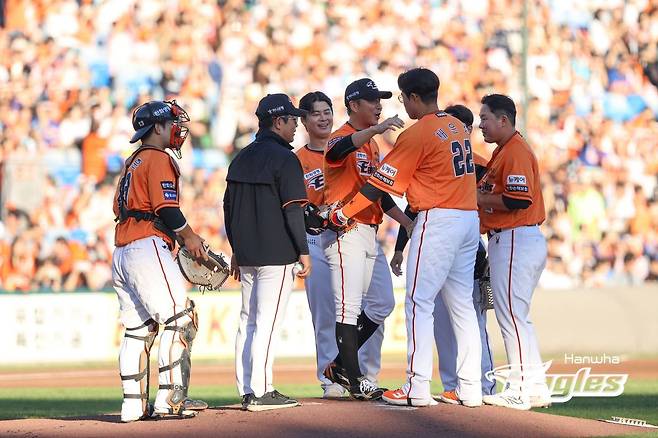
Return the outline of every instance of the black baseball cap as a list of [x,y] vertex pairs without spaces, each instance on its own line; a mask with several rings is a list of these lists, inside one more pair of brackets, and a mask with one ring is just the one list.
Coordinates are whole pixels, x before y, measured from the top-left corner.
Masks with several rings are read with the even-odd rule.
[[168,120],[175,120],[175,117],[169,105],[161,101],[150,101],[140,106],[134,111],[132,119],[133,128],[134,128],[136,132],[130,140],[130,143],[135,143],[148,133],[153,126],[157,123],[162,123]]
[[388,91],[380,91],[374,82],[374,81],[368,78],[363,78],[353,82],[346,87],[344,101],[347,108],[349,102],[354,100],[361,99],[369,100],[380,99],[388,99],[392,97],[392,92]]
[[301,117],[306,115],[307,111],[296,108],[288,95],[281,93],[276,93],[274,94],[269,94],[262,98],[259,103],[255,114],[256,114],[259,119],[265,119],[271,117],[276,117],[288,115],[290,116]]

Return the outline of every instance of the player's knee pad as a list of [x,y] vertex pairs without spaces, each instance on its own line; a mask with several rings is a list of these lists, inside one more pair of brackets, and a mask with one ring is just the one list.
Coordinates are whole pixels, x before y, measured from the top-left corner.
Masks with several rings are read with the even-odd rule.
[[[166,320],[164,331],[174,331],[169,348],[168,355],[170,363],[159,368],[159,372],[170,372],[169,384],[163,384],[159,385],[159,389],[165,389],[169,390],[167,401],[171,407],[171,413],[176,414],[180,413],[182,404],[187,397],[191,372],[191,350],[198,328],[198,315],[194,308],[194,301],[188,300],[186,309]],[[180,379],[176,379],[176,371],[180,372]]]
[[[124,392],[123,399],[140,399],[142,403],[142,407],[144,416],[150,416],[150,407],[148,403],[149,395],[150,352],[159,328],[158,324],[154,320],[150,319],[139,326],[130,328],[126,328],[119,356],[120,368],[120,375]],[[138,372],[129,374],[137,368]]]

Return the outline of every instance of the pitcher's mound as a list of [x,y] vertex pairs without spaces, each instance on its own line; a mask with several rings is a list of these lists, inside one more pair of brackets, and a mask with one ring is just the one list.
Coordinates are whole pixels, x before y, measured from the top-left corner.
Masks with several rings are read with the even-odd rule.
[[59,437],[81,436],[90,437],[176,437],[189,436],[196,438],[215,436],[220,437],[277,437],[344,438],[348,436],[363,438],[375,438],[392,437],[417,438],[433,436],[486,437],[571,437],[604,436],[649,432],[645,428],[617,425],[598,421],[559,416],[536,412],[523,412],[494,407],[469,408],[444,404],[425,408],[401,407],[391,406],[381,402],[359,402],[346,399],[337,400],[305,399],[301,407],[253,413],[241,411],[238,406],[212,407],[191,419],[171,419],[142,421],[128,424],[120,424],[118,414],[95,417],[39,420],[13,420],[0,423],[0,436]]

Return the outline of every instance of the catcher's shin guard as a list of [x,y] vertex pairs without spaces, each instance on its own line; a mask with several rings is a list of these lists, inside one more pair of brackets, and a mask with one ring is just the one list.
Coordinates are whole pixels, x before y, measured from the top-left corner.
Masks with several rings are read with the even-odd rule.
[[193,414],[188,403],[186,403],[189,386],[191,366],[191,348],[198,329],[198,318],[193,301],[188,300],[188,307],[165,321],[165,327],[160,340],[159,361],[159,390],[155,410],[156,414],[172,414],[186,416]]
[[[150,351],[158,331],[158,324],[150,318],[138,327],[126,328],[119,355],[120,376],[122,381],[123,392],[122,421],[130,421],[145,418],[151,415],[152,408],[149,404],[149,365]],[[141,415],[137,413],[131,405],[134,399],[141,400]]]

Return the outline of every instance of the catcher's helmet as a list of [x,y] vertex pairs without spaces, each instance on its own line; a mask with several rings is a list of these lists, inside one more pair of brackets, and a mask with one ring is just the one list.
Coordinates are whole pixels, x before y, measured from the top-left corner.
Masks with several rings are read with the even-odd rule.
[[133,127],[136,131],[129,143],[134,143],[141,139],[149,133],[155,124],[159,123],[163,123],[169,120],[173,121],[170,134],[170,146],[180,159],[180,149],[186,138],[188,133],[188,128],[184,124],[190,121],[188,114],[174,101],[150,101],[136,108],[133,113],[132,120]]

